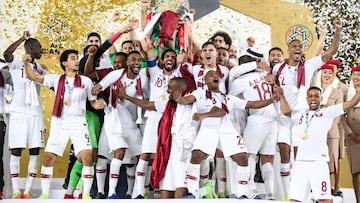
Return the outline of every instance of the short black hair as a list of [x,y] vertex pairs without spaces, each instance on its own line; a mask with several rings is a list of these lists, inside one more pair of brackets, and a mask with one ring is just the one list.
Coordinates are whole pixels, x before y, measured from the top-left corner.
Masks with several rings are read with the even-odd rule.
[[202,43],[201,49],[202,49],[207,46],[210,45],[214,46],[215,48],[216,50],[216,48],[215,44],[211,41],[209,41],[205,42],[203,45]]
[[132,50],[134,51],[129,52],[128,56],[130,56],[132,54],[137,54],[141,55],[142,54],[138,51],[136,50]]
[[89,38],[94,36],[99,38],[101,42],[101,37],[99,33],[95,32],[90,32],[92,33],[89,33],[87,37],[87,42],[89,39]]
[[[119,51],[121,52],[116,52],[116,55],[114,56],[124,56],[126,60],[128,56],[128,54],[124,52]],[[129,54],[130,54],[130,53],[129,52]]]
[[33,45],[37,43],[41,45],[40,41],[34,38],[30,38],[26,40],[24,44],[25,49],[26,49]]
[[177,86],[181,88],[183,92],[187,89],[187,83],[185,78],[179,77],[173,77],[175,78],[171,79],[171,81],[175,81]]
[[319,94],[322,94],[322,92],[321,88],[320,88],[316,86],[310,86],[312,87],[308,88],[307,93],[311,90],[317,90],[321,93]]
[[228,52],[229,53],[228,49],[227,49],[223,47],[215,48],[218,50],[216,51],[223,50],[224,50]]
[[171,52],[175,53],[175,55],[177,55],[175,50],[171,49],[167,49],[162,53],[161,57],[162,61],[164,58],[166,53]]
[[278,47],[274,47],[270,49],[268,53],[270,55],[271,52],[275,50],[280,51],[282,55],[284,55],[283,52],[284,51],[280,48]]
[[215,37],[219,36],[224,38],[225,44],[226,44],[230,47],[232,43],[232,40],[228,33],[223,31],[217,31],[209,40],[213,42],[215,38]]
[[60,59],[60,63],[61,67],[65,72],[65,66],[61,63],[68,60],[68,56],[71,54],[75,54],[78,55],[78,51],[73,49],[69,49],[67,50],[66,50],[61,54]]
[[133,46],[134,46],[134,42],[131,40],[125,40],[127,41],[123,41],[121,45],[122,48],[123,46],[123,45],[127,43],[131,43],[132,45]]

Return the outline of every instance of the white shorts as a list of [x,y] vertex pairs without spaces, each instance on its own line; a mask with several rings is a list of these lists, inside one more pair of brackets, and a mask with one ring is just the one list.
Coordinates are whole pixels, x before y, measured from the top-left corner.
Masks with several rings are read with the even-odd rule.
[[247,124],[245,128],[243,138],[247,148],[248,153],[257,154],[258,152],[263,155],[274,155],[276,150],[277,137],[278,131],[278,122],[274,120],[270,121],[267,117],[265,122],[264,120],[264,116],[252,115],[248,117]]
[[161,113],[157,114],[153,113],[155,114],[152,114],[147,118],[143,136],[141,153],[154,153],[156,152],[156,148],[158,137],[158,128],[159,122],[161,118],[162,114]]
[[[182,154],[184,149],[181,149],[177,144],[176,140],[172,139],[170,156],[169,159],[165,172],[165,176],[164,177],[160,182],[160,190],[175,191],[177,187],[178,188],[186,188],[185,180],[187,167],[190,160],[191,159],[181,160],[183,156]],[[186,153],[191,154],[191,150]]]
[[224,157],[227,158],[235,154],[240,153],[247,153],[247,149],[243,140],[239,133],[235,129],[231,124],[224,128],[225,127],[219,127],[220,118],[206,118],[206,122],[202,121],[199,131],[194,143],[193,150],[200,150],[205,153],[211,156],[215,156],[216,147],[223,151]]
[[324,199],[331,199],[331,189],[329,171],[328,165],[326,161],[295,161],[294,165],[291,171],[290,194],[290,199],[298,200],[302,202],[306,200],[306,197],[308,197],[311,190],[315,200]]
[[104,126],[101,130],[99,139],[98,148],[98,156],[102,156],[108,159],[110,159],[113,157],[111,156],[110,155],[110,151],[111,151],[108,143],[108,137],[106,133]]
[[277,143],[284,143],[290,145],[292,144],[292,134],[291,130],[292,126],[292,122],[291,118],[285,116],[281,116],[278,123],[278,134]]
[[112,133],[108,133],[107,129],[105,129],[108,141],[108,147],[109,145],[111,151],[122,148],[126,148],[129,153],[130,156],[135,156],[140,155],[141,152],[142,136],[140,132],[139,128],[122,128],[121,133],[119,134]]
[[26,114],[15,112],[11,112],[9,120],[9,126],[8,124],[9,134],[9,149],[20,148],[43,148],[44,146],[45,127],[44,126],[43,115],[34,115]]
[[73,145],[76,157],[80,151],[87,150],[91,150],[92,148],[91,141],[89,135],[87,124],[85,118],[72,119],[62,123],[59,132],[51,132],[50,130],[50,135],[46,145],[45,152],[50,152],[62,157],[65,148],[66,148],[69,139],[69,137]]

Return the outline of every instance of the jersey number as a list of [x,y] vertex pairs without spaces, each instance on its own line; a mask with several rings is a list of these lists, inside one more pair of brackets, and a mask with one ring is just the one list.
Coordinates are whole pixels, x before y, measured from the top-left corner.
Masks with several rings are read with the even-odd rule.
[[271,91],[270,85],[266,82],[264,80],[264,82],[257,84],[254,86],[254,89],[256,89],[258,93],[260,100],[264,100],[272,98],[271,97],[271,93],[270,89]]

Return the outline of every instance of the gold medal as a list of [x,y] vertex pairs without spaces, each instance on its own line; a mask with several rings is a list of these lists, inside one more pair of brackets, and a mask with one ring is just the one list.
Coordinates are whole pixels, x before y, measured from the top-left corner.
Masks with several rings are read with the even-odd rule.
[[165,95],[161,95],[160,98],[161,101],[165,101],[167,99]]
[[308,139],[308,135],[305,131],[301,136],[302,141],[303,140],[307,140]]
[[294,93],[298,92],[298,89],[296,85],[293,85],[291,89]]
[[5,95],[5,100],[7,104],[10,104],[12,101],[12,95],[8,94],[9,95]]
[[71,106],[71,100],[69,99],[65,99],[64,104],[67,106]]

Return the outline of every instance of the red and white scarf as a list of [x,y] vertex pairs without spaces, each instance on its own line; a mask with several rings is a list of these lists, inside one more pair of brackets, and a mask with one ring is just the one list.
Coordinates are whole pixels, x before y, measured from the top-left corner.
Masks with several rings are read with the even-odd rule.
[[[61,75],[59,80],[54,104],[53,111],[52,115],[58,118],[61,118],[63,108],[64,104],[64,96],[66,88],[65,87],[65,81],[66,75],[64,74],[62,75]],[[81,88],[82,84],[81,82],[81,78],[77,73],[75,76],[74,84],[74,88]]]

